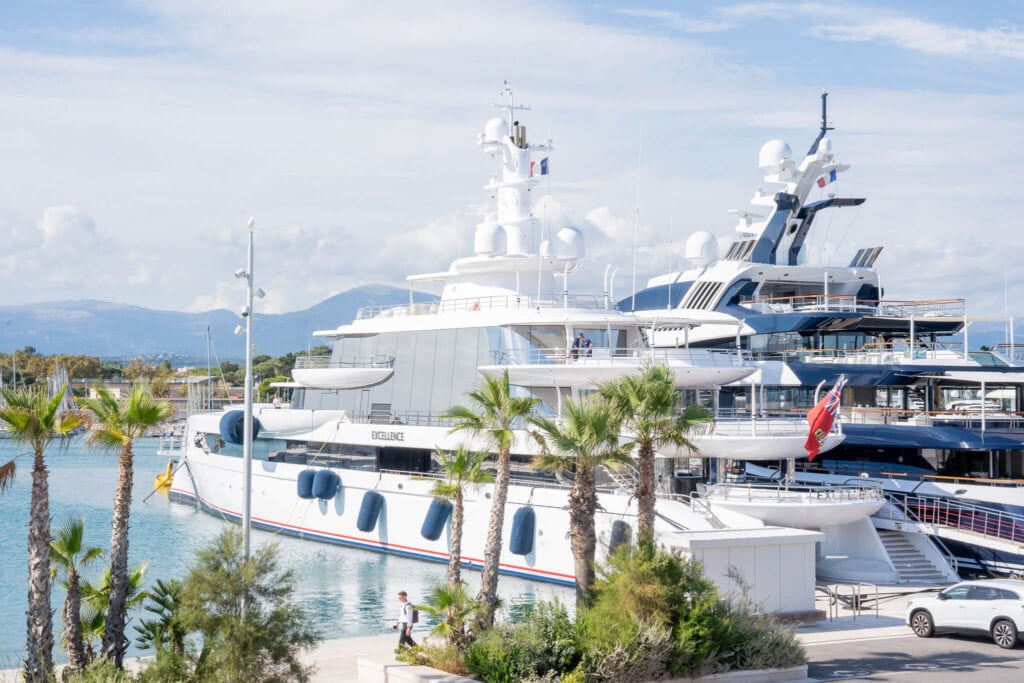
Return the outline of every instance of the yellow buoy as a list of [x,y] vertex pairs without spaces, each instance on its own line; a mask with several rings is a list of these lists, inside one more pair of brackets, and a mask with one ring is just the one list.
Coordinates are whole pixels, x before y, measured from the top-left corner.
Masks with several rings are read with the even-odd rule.
[[176,463],[174,459],[168,461],[166,472],[156,475],[154,486],[154,489],[159,490],[165,490],[170,489],[173,478],[173,468]]

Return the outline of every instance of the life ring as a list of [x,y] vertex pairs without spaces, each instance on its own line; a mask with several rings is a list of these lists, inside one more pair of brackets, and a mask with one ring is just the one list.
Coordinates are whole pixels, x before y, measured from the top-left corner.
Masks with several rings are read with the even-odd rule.
[[473,311],[479,311],[480,309],[480,301],[476,301],[472,304],[471,309]]

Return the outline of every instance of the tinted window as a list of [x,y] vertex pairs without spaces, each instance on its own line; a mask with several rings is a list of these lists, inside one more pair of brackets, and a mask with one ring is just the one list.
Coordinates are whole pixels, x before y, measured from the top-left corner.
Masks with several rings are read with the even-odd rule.
[[1001,595],[1003,591],[997,588],[989,586],[975,586],[971,595],[971,599],[978,600],[996,600],[1001,599]]
[[1019,595],[1013,591],[1002,589],[998,589],[1000,595],[999,599],[1019,601],[1021,599]]

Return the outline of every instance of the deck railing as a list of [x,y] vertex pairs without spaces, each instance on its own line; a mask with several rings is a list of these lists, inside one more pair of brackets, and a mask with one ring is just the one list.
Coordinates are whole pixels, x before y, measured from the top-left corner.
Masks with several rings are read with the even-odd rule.
[[802,486],[786,487],[777,485],[739,484],[715,484],[707,488],[705,498],[726,498],[730,500],[745,500],[749,502],[783,502],[797,500],[804,502],[836,503],[869,500],[883,500],[883,493],[879,488],[867,486],[832,486],[814,487]]
[[903,300],[881,300],[859,299],[854,295],[831,295],[818,294],[814,295],[757,298],[741,301],[740,305],[759,313],[816,312],[837,312],[858,313],[879,317],[908,318],[963,317],[965,309],[965,299],[923,300],[919,301]]
[[500,351],[492,351],[490,355],[491,363],[495,365],[562,365],[579,364],[606,365],[618,361],[622,362],[649,361],[655,364],[683,363],[695,366],[736,367],[747,365],[751,362],[749,353],[743,351],[703,349],[631,347],[625,348],[595,347],[591,348],[577,348],[515,349]]
[[440,300],[397,305],[369,306],[360,308],[355,319],[381,318],[499,310],[532,309],[603,309],[609,306],[604,298],[596,295],[534,296],[522,295],[502,295]]
[[960,501],[934,497],[889,495],[889,502],[907,517],[923,523],[960,530],[1016,544],[1024,544],[1024,515],[1019,515]]
[[300,356],[296,358],[295,369],[351,368],[392,368],[394,364],[394,357],[385,355],[356,356],[335,360],[329,355],[316,355],[312,356]]

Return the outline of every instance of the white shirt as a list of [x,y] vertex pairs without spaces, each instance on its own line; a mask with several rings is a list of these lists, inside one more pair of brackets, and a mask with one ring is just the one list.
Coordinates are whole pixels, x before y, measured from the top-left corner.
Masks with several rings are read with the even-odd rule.
[[401,605],[399,617],[396,621],[405,623],[408,625],[412,625],[412,613],[413,605],[407,601]]

